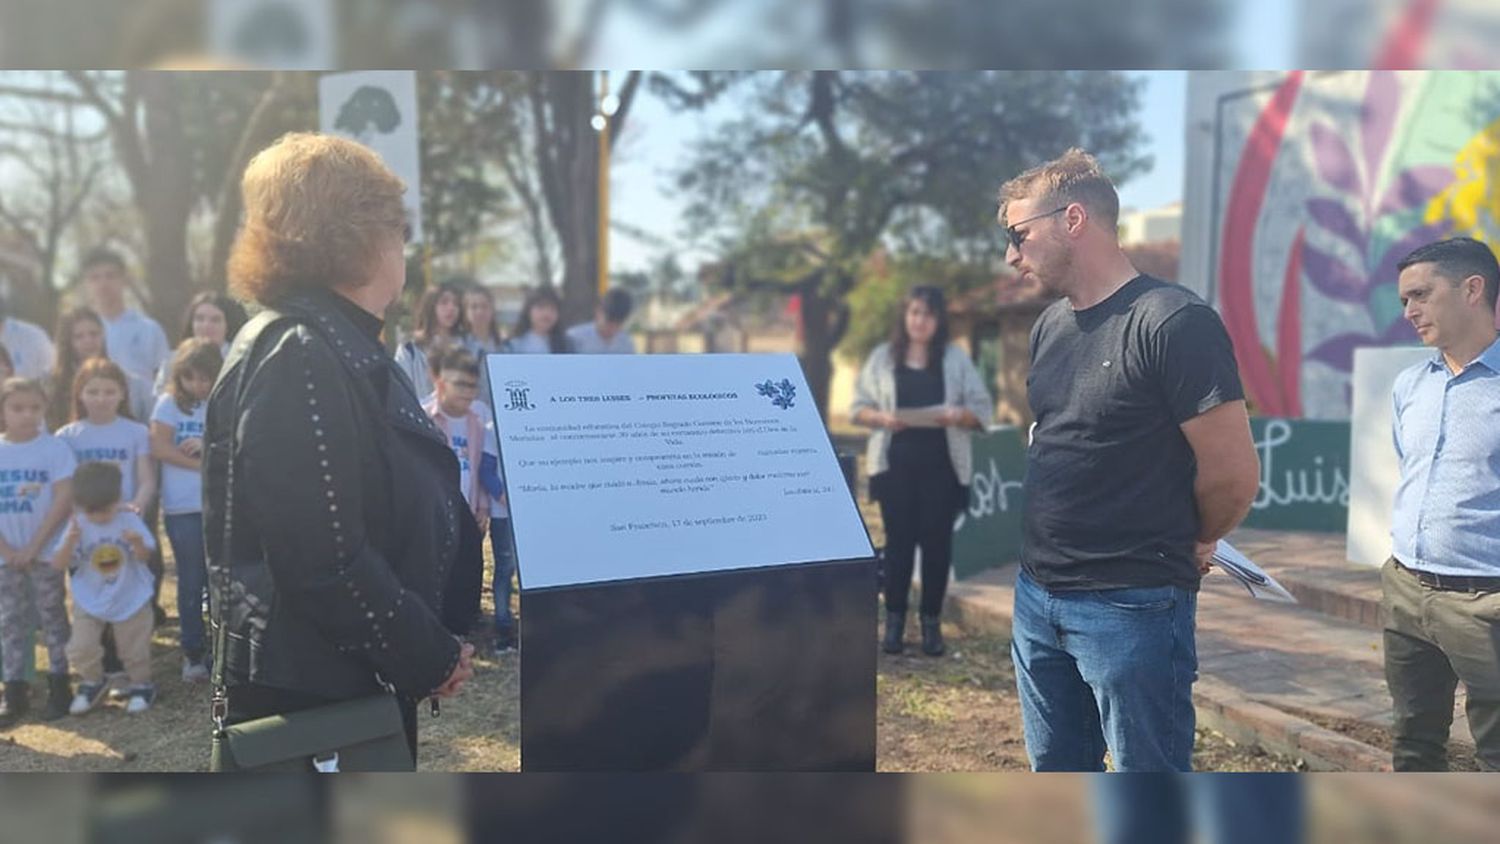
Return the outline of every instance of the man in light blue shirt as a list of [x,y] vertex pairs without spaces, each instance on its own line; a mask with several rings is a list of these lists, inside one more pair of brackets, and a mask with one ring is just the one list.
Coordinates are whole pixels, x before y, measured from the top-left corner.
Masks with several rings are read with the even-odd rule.
[[1393,765],[1396,771],[1447,770],[1446,750],[1458,680],[1467,688],[1467,712],[1481,768],[1500,771],[1500,348],[1496,327],[1496,301],[1500,286],[1500,265],[1487,245],[1464,237],[1421,246],[1398,264],[1398,290],[1405,314],[1424,343],[1439,353],[1399,374],[1393,390],[1393,434],[1401,475],[1394,502],[1392,527],[1393,555],[1383,569],[1385,667],[1394,706]]

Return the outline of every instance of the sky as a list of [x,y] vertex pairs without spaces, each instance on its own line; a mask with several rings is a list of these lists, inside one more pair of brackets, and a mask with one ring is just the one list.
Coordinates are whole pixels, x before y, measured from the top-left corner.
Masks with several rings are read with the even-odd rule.
[[[634,103],[626,135],[619,143],[613,164],[611,219],[644,229],[675,243],[686,265],[697,261],[678,237],[682,204],[673,194],[670,175],[675,164],[685,156],[694,140],[730,114],[730,106],[722,104],[703,113],[676,114],[645,92]],[[1139,117],[1146,134],[1145,150],[1154,158],[1152,168],[1120,185],[1122,207],[1141,209],[1156,208],[1182,199],[1184,182],[1184,146],[1187,73],[1181,70],[1132,73],[1145,80]],[[1234,53],[1229,66],[1245,69],[1291,67],[1295,62],[1295,27],[1302,0],[1237,0],[1230,46]],[[616,229],[611,239],[611,270],[644,270],[660,248],[639,241]]]
[[[670,177],[675,166],[690,150],[695,139],[704,135],[729,115],[731,106],[723,103],[703,113],[675,113],[644,90],[633,104],[624,135],[618,143],[612,165],[611,220],[644,230],[678,245],[686,265],[697,264],[696,257],[679,237],[682,202],[675,194]],[[1183,192],[1183,152],[1187,73],[1179,71],[1133,73],[1144,80],[1139,117],[1147,138],[1143,148],[1153,156],[1153,168],[1121,185],[1121,206],[1147,210],[1180,200]],[[643,243],[616,228],[611,235],[611,271],[645,270],[660,248]]]

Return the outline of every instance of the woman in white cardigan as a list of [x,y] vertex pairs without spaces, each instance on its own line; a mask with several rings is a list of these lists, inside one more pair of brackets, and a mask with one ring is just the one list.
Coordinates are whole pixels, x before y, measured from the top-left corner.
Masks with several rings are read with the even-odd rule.
[[993,416],[993,402],[972,362],[960,347],[951,344],[942,289],[923,285],[910,289],[889,341],[872,351],[858,378],[851,416],[854,422],[872,429],[866,456],[872,497],[879,503],[886,534],[883,589],[887,613],[883,650],[893,654],[901,652],[916,548],[922,548],[921,636],[923,652],[934,657],[944,652],[939,620],[951,565],[953,522],[968,500],[968,488],[972,475],[972,431],[983,430]]

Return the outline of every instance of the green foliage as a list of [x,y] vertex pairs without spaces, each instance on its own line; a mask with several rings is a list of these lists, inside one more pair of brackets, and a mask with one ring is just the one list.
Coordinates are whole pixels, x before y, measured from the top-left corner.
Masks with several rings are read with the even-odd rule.
[[516,212],[512,198],[496,165],[496,157],[521,146],[520,75],[445,72],[418,73],[418,96],[421,113],[421,153],[423,220],[427,243],[438,256],[458,250],[485,226]]
[[802,283],[817,270],[827,296],[843,293],[874,249],[884,246],[898,253],[942,256],[970,263],[999,265],[1004,250],[994,221],[996,188],[1023,169],[1079,145],[1093,152],[1117,181],[1123,181],[1150,164],[1139,151],[1144,136],[1134,119],[1140,84],[1119,73],[1023,72],[946,73],[821,71],[768,73],[720,78],[703,74],[677,79],[677,85],[710,95],[738,82],[728,95],[739,97],[739,115],[699,144],[678,175],[678,186],[691,197],[686,216],[695,234],[718,243],[724,254],[743,265],[735,279],[786,284]]

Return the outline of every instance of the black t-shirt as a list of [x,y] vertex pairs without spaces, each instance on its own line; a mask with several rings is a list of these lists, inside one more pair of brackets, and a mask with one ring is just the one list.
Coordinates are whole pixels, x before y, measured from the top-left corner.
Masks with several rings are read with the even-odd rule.
[[1196,462],[1180,424],[1220,404],[1244,398],[1231,342],[1217,313],[1186,288],[1141,275],[1092,308],[1075,312],[1064,298],[1042,313],[1032,332],[1028,400],[1036,422],[1028,450],[1023,525],[1023,566],[1029,575],[1052,590],[1081,590],[1173,585],[1196,590],[1200,577],[1192,554],[1199,524],[1194,489]]
[[[909,428],[895,433],[892,438],[888,454],[889,463],[898,466],[922,467],[948,460],[946,435],[943,428]],[[896,407],[901,408],[922,408],[944,404],[944,384],[941,366],[917,369],[898,363],[895,370],[896,393]]]

